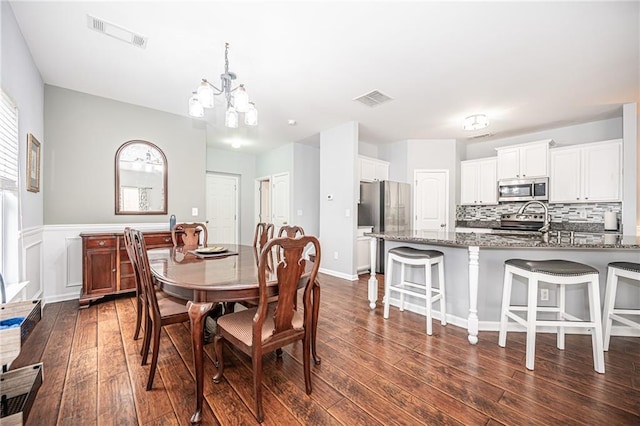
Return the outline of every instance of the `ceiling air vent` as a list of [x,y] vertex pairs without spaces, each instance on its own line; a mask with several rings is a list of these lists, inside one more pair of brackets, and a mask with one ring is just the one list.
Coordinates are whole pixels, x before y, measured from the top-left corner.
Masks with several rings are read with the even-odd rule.
[[469,140],[481,139],[482,138],[493,136],[493,134],[491,133],[483,133],[485,134],[481,134],[473,136],[466,138]]
[[127,29],[99,18],[87,14],[87,24],[89,28],[93,30],[141,48],[146,48],[148,38],[135,33]]
[[354,99],[356,101],[360,102],[370,107],[374,107],[387,102],[393,100],[392,98],[376,90],[375,90]]

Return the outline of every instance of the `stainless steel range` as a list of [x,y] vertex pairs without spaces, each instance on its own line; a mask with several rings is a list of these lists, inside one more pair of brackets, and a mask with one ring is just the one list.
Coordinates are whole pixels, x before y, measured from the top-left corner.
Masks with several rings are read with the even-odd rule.
[[520,213],[507,213],[501,215],[500,226],[499,230],[505,230],[534,231],[538,231],[545,226],[545,215],[537,213],[530,214]]

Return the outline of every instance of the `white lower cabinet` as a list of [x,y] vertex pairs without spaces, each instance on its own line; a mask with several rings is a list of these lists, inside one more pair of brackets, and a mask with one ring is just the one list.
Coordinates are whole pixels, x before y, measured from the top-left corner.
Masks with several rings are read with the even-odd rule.
[[364,272],[370,270],[370,237],[357,237],[357,273]]

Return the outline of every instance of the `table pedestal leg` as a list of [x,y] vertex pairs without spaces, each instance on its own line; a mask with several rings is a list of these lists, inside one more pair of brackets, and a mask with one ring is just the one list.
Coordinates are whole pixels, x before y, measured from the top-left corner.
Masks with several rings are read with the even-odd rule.
[[189,301],[187,305],[191,326],[193,354],[196,384],[196,404],[195,411],[191,418],[191,424],[199,424],[202,416],[204,375],[203,358],[203,340],[205,320],[207,313],[212,309],[215,304],[210,302],[205,303]]
[[478,341],[478,332],[479,322],[477,314],[477,301],[479,272],[479,247],[475,246],[471,246],[468,248],[469,254],[469,266],[468,271],[469,293],[469,305],[468,328],[468,339],[471,344],[476,344]]
[[378,282],[376,276],[377,247],[377,237],[371,237],[370,242],[370,277],[368,281],[368,296],[370,309],[375,309],[378,295]]

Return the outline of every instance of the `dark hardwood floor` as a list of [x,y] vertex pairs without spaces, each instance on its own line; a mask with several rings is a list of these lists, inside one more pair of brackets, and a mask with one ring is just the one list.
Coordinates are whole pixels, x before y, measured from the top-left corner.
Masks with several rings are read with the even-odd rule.
[[[323,275],[318,345],[323,364],[313,367],[313,393],[305,395],[300,343],[286,347],[281,361],[271,355],[265,356],[263,392],[266,425],[310,424],[315,425],[397,424],[540,425],[547,424],[640,425],[640,338],[613,337],[606,359],[606,375],[593,371],[590,337],[586,335],[568,335],[565,352],[555,349],[555,334],[538,334],[535,372],[527,371],[524,366],[525,346],[523,333],[509,333],[506,349],[497,346],[497,332],[481,332],[479,345],[467,344],[466,330],[450,325],[443,327],[435,320],[433,336],[425,336],[424,316],[392,308],[390,320],[383,320],[381,306],[372,311],[367,307],[366,275],[355,283]],[[189,424],[194,394],[192,359],[188,324],[171,325],[163,332],[159,365],[152,391],[144,391],[149,367],[140,365],[140,340],[132,341],[135,319],[134,298],[122,297],[94,304],[87,309],[79,310],[77,300],[46,305],[42,318],[11,368],[44,361],[44,380],[27,423],[31,425],[158,425]],[[256,423],[248,407],[252,406],[251,363],[246,356],[225,347],[225,380],[217,385],[208,379],[205,384],[204,424],[243,425]],[[206,345],[205,374],[210,378],[216,370],[211,360],[212,345]]]

